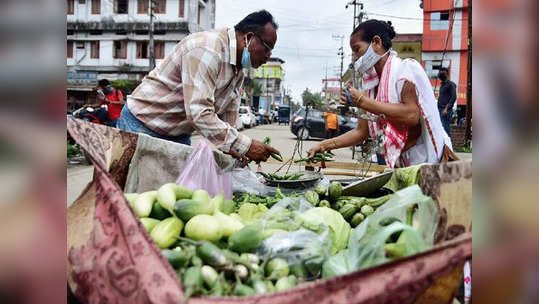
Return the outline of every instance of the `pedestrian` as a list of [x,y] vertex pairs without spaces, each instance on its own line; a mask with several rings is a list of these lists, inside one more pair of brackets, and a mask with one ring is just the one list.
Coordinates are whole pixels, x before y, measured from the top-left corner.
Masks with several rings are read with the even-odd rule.
[[423,163],[436,163],[449,155],[453,156],[451,149],[451,141],[442,127],[430,81],[420,63],[412,59],[400,59],[392,49],[392,40],[396,34],[390,22],[372,19],[359,24],[350,35],[350,45],[353,53],[355,70],[363,75],[362,87],[363,93],[347,84],[347,88],[341,91],[341,103],[350,106],[354,106],[372,114],[378,115],[378,121],[359,120],[357,128],[337,137],[324,140],[309,150],[310,157],[319,152],[360,144],[369,137],[375,140],[389,168],[408,166]]
[[264,117],[265,114],[265,110],[263,108],[259,108],[259,111],[258,111],[260,123],[262,126],[265,122]]
[[197,131],[222,151],[242,160],[266,161],[271,152],[280,154],[277,150],[238,132],[236,128],[241,100],[239,92],[244,79],[244,73],[242,69],[257,68],[269,60],[277,39],[277,25],[272,15],[265,9],[250,14],[233,27],[194,33],[182,39],[165,59],[144,78],[142,82],[127,99],[127,105],[122,112],[119,125],[123,130],[143,133],[160,138],[190,145],[192,132]]
[[339,131],[338,116],[336,113],[330,112],[325,112],[323,113],[325,120],[325,121],[326,138],[330,139],[334,137],[338,136]]
[[120,118],[121,112],[124,106],[125,102],[124,97],[122,91],[118,89],[113,87],[107,79],[102,79],[98,81],[97,90],[97,102],[94,104],[88,104],[84,106],[98,107],[102,105],[107,105],[108,115],[108,125],[113,127],[117,126],[118,119]]
[[440,117],[444,128],[447,134],[450,136],[450,130],[451,122],[453,114],[453,107],[455,103],[456,99],[456,84],[449,79],[449,70],[443,66],[439,71],[438,78],[442,81],[439,92],[438,105],[438,109],[440,113]]

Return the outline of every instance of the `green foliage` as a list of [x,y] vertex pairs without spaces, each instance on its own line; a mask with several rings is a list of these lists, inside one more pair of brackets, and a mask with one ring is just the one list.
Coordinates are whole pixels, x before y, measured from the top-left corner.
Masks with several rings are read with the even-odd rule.
[[119,80],[114,80],[110,81],[113,88],[120,89],[125,94],[131,94],[134,89],[140,84],[140,81],[136,80],[123,79]]
[[81,153],[79,148],[75,145],[73,145],[69,143],[67,143],[67,156],[68,158],[71,157],[78,155]]
[[462,148],[457,149],[457,152],[466,153],[472,153],[472,146],[471,144],[468,146],[466,146]]
[[319,106],[323,105],[323,100],[320,92],[311,93],[309,89],[307,87],[303,92],[301,96],[302,96],[303,106],[308,106],[306,105],[313,104]]
[[261,96],[262,92],[262,88],[259,82],[253,79],[251,83],[253,91],[253,96]]

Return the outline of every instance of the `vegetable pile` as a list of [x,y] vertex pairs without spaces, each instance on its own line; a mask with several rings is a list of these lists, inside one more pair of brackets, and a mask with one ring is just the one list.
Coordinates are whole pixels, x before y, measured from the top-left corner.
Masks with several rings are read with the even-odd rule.
[[[158,190],[141,193],[125,193],[125,197],[156,245],[180,277],[185,293],[185,301],[192,296],[245,296],[286,290],[308,280],[336,275],[359,269],[360,265],[346,268],[341,267],[358,243],[364,239],[354,228],[361,224],[394,197],[397,193],[377,198],[342,196],[342,185],[335,181],[327,187],[319,185],[313,190],[285,195],[278,188],[274,195],[236,193],[232,200],[226,200],[222,194],[212,197],[203,189],[192,190],[173,183],[164,184]],[[399,233],[388,234],[387,241],[379,245],[388,258],[396,259],[427,249],[426,244],[418,241],[419,234],[412,225],[414,218],[413,208],[409,208],[406,220],[395,218],[384,218],[378,226],[383,227],[399,224]]]

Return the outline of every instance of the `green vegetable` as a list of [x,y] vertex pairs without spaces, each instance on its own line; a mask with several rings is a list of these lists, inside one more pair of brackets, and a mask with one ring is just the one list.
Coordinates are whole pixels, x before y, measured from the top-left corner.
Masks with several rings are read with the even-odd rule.
[[388,226],[393,223],[396,222],[400,222],[400,219],[399,219],[395,217],[388,217],[379,221],[379,225],[382,226]]
[[167,248],[174,244],[179,236],[182,230],[184,225],[182,221],[175,217],[170,217],[159,222],[152,230],[150,234],[155,243],[161,248]]
[[217,195],[211,199],[209,204],[211,205],[215,213],[216,212],[217,212],[223,208],[224,200],[224,195],[222,194],[218,194],[220,195]]
[[209,202],[209,200],[205,201],[185,199],[177,201],[174,205],[173,211],[176,216],[184,221],[188,221],[196,215],[205,214],[209,215],[214,213],[214,208]]
[[275,287],[272,282],[271,280],[266,280],[265,282],[267,289],[268,293],[271,293],[276,291]]
[[214,216],[218,221],[221,228],[222,236],[223,237],[228,237],[238,231],[242,229],[244,226],[242,223],[233,217],[224,214],[218,211],[219,212],[216,212]]
[[393,194],[389,194],[378,198],[370,199],[372,198],[365,199],[365,204],[367,204],[374,208],[376,208],[384,204],[388,201],[393,197]]
[[365,205],[361,207],[361,213],[366,217],[374,213],[374,208],[369,205]]
[[262,235],[263,239],[269,238],[270,237],[276,234],[280,233],[284,233],[288,232],[287,230],[272,228],[266,228],[265,230],[264,228]]
[[285,197],[280,189],[281,188],[277,188],[275,192],[275,198],[279,200],[281,200],[285,198]]
[[346,222],[340,213],[330,208],[324,207],[315,207],[317,208],[312,208],[297,216],[296,219],[306,228],[319,233],[320,225],[321,224],[328,226],[330,235],[332,242],[331,254],[334,254],[343,249],[346,248],[351,229],[349,223]]
[[126,198],[130,206],[133,206],[134,201],[136,200],[139,195],[138,193],[124,193],[124,195]]
[[240,296],[247,296],[255,294],[255,290],[252,288],[246,285],[241,284],[237,284],[235,288],[234,287],[233,295]]
[[244,224],[248,224],[262,217],[267,211],[267,207],[261,204],[256,205],[251,203],[246,203],[242,205],[241,205],[239,209],[238,208],[238,213],[242,220],[243,225]]
[[266,273],[267,276],[272,280],[274,280],[282,278],[288,276],[289,272],[289,268],[288,264],[284,259],[278,258],[274,258],[268,262],[265,269]]
[[177,185],[174,183],[169,183],[162,185],[157,191],[157,200],[162,207],[167,210],[172,210],[176,201],[176,195],[175,191]]
[[162,220],[166,218],[171,217],[172,215],[167,209],[163,208],[159,202],[157,201],[153,203],[153,206],[150,215],[149,214],[150,217],[155,219]]
[[202,189],[198,189],[200,190],[195,190],[192,194],[192,200],[201,202],[207,204],[209,203],[210,199],[208,192]]
[[242,253],[240,256],[240,258],[247,262],[255,264],[258,264],[260,261],[259,257],[255,254],[247,253]]
[[187,269],[183,275],[182,282],[184,289],[184,294],[183,303],[186,304],[189,298],[202,288],[203,282],[203,278],[201,272],[201,267],[197,266],[192,266]]
[[314,191],[307,191],[305,194],[305,199],[314,206],[317,206],[319,202],[319,194]]
[[191,199],[193,194],[193,191],[185,187],[176,184],[175,189],[176,200],[185,199]]
[[271,143],[271,139],[269,137],[265,137],[263,141],[264,144],[266,145],[270,145]]
[[210,266],[206,265],[205,265],[201,267],[201,275],[204,282],[209,288],[214,288],[217,282],[219,277],[218,274],[215,269]]
[[196,251],[198,256],[202,259],[202,261],[209,265],[217,267],[221,267],[226,266],[228,262],[226,257],[222,251],[217,246],[210,242],[205,241],[199,246],[198,246]]
[[357,209],[355,205],[348,203],[349,204],[345,204],[341,209],[340,207],[339,212],[343,217],[347,221],[351,219],[353,215],[357,212]]
[[155,191],[149,191],[141,194],[137,197],[133,203],[133,209],[137,216],[142,218],[143,217],[147,217],[150,215],[154,201],[155,201],[157,196],[157,192]]
[[153,229],[160,221],[156,219],[150,218],[140,218],[140,220],[147,232],[150,234]]
[[357,226],[364,220],[365,216],[361,213],[356,213],[352,218],[350,222],[351,226],[355,228]]
[[270,156],[276,160],[281,162],[283,161],[282,157],[278,154],[274,152],[270,152]]
[[296,285],[296,277],[294,276],[286,276],[281,278],[276,282],[275,286],[277,291],[283,291],[292,288]]
[[263,239],[262,228],[257,225],[250,225],[245,227],[237,232],[231,235],[228,240],[229,248],[234,251],[241,253],[252,252],[262,243]]
[[228,215],[234,212],[236,208],[236,203],[232,200],[224,200],[222,207],[220,210],[223,213]]
[[177,247],[173,249],[172,250],[168,249],[161,250],[161,254],[166,258],[173,268],[178,269],[178,268],[186,266],[192,256],[190,253],[186,251],[181,249],[180,247]]
[[264,294],[269,292],[268,289],[267,285],[264,281],[260,279],[257,279],[253,281],[252,285],[254,290],[256,294]]
[[304,280],[307,278],[307,271],[305,267],[300,263],[300,264],[291,265],[290,268],[290,273],[296,277]]
[[341,183],[335,181],[331,183],[328,189],[328,192],[330,201],[337,201],[337,199],[341,196],[342,192],[342,187]]
[[219,221],[215,217],[208,215],[204,214],[200,214],[193,217],[188,221],[185,227],[185,234],[187,237],[197,241],[200,240],[217,241],[222,238],[222,234],[221,227]]
[[321,200],[318,205],[320,207],[325,207],[330,208],[331,205],[330,205],[329,201],[325,200]]
[[322,196],[326,195],[327,189],[324,185],[320,184],[315,188],[315,192],[320,196]]

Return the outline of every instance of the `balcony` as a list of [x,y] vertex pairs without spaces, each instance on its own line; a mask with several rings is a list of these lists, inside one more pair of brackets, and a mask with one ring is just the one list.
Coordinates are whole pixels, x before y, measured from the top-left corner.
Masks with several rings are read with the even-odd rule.
[[[125,31],[129,32],[136,31],[149,31],[149,23],[141,22],[129,22],[125,23],[107,22],[67,22],[67,30],[80,31],[94,31],[98,30],[109,31]],[[154,27],[155,31],[178,31],[182,32],[189,33],[188,23],[184,21],[185,22],[155,22]]]

